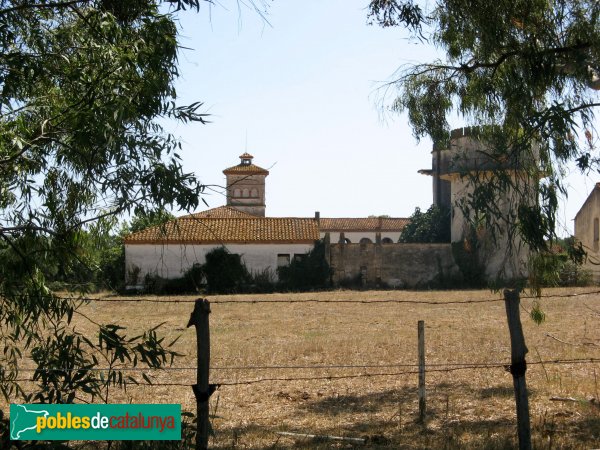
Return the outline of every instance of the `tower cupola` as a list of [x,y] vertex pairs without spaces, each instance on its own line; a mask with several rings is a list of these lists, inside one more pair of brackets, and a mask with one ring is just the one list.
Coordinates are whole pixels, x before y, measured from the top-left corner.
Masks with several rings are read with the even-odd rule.
[[240,165],[245,165],[243,166],[251,165],[252,163],[253,156],[246,152],[239,156],[241,161]]

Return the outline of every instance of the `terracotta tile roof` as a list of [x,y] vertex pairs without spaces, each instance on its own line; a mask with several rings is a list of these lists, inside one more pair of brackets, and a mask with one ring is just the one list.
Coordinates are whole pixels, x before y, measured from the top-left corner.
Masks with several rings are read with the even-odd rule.
[[319,239],[319,231],[315,220],[302,218],[261,218],[257,217],[245,218],[200,218],[188,216],[171,221],[161,226],[156,226],[125,236],[125,244],[215,244],[238,243],[311,243]]
[[238,157],[241,159],[252,159],[254,158],[253,155],[249,154],[248,152],[244,152],[243,154]]
[[320,231],[400,231],[409,223],[410,219],[406,218],[320,218]]
[[188,215],[179,218],[253,218],[258,217],[251,214],[241,211],[229,206],[222,206],[214,208],[208,210]]
[[241,174],[250,175],[254,174],[269,175],[269,171],[253,164],[240,164],[226,169],[222,172],[226,175],[230,175]]

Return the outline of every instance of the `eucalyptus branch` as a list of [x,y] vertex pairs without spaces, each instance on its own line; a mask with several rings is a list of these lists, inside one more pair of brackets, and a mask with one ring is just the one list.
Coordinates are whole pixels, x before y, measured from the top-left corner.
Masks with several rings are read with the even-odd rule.
[[0,12],[0,16],[10,13],[15,12],[23,11],[29,9],[45,9],[62,8],[77,4],[84,3],[90,3],[90,0],[73,0],[69,1],[64,1],[41,3],[22,3],[9,8],[1,9]]

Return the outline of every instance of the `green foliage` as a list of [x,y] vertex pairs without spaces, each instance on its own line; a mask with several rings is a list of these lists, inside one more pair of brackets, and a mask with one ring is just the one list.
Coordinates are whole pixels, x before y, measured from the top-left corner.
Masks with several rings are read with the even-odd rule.
[[263,270],[251,273],[250,280],[250,284],[246,290],[246,292],[257,293],[271,293],[276,291],[278,286],[275,272],[271,268],[267,268]]
[[[515,177],[500,181],[492,177],[473,180],[471,184],[494,184],[492,196],[472,209],[480,211],[490,227],[500,199],[511,202],[510,214],[502,220],[517,231],[533,251],[546,251],[555,239],[555,215],[558,194],[566,194],[562,179],[564,165],[574,161],[583,171],[598,169],[600,160],[596,155],[595,112],[600,105],[596,91],[600,88],[600,3],[590,0],[557,0],[553,1],[501,0],[492,2],[481,0],[441,0],[427,5],[413,0],[371,0],[369,11],[371,20],[383,26],[405,26],[412,30],[415,38],[433,44],[442,54],[443,58],[423,64],[405,66],[393,83],[399,90],[389,101],[394,111],[406,111],[414,134],[418,138],[429,135],[440,147],[448,144],[451,116],[458,112],[469,125],[491,125],[481,129],[480,141],[486,144],[484,151],[491,159],[518,169],[527,177]],[[528,180],[538,179],[541,171],[546,178],[537,191],[526,190]]]
[[545,252],[532,256],[529,261],[529,286],[534,294],[539,295],[542,287],[558,287],[581,286],[589,285],[592,281],[592,277],[590,272],[582,267],[583,263],[583,250],[580,243],[576,242],[573,237],[558,241],[552,252]]
[[546,315],[541,308],[541,307],[538,301],[534,301],[530,313],[530,317],[537,325],[541,325],[546,319]]
[[167,211],[158,209],[160,210],[153,210],[141,212],[135,215],[130,222],[128,226],[128,233],[134,233],[155,226],[162,225],[176,218],[174,215]]
[[225,247],[219,247],[212,250],[206,254],[206,263],[201,267],[206,278],[207,291],[211,293],[234,293],[243,291],[244,287],[249,283],[250,276],[239,255],[230,253]]
[[203,266],[199,264],[195,264],[184,273],[183,277],[167,279],[154,275],[147,274],[144,280],[144,292],[156,295],[174,295],[191,294],[199,292],[204,283],[204,273]]
[[309,291],[323,288],[329,286],[331,271],[325,257],[325,244],[320,240],[315,242],[314,248],[303,258],[295,259],[287,266],[278,267],[278,273],[280,284],[283,289],[294,291]]
[[[123,256],[118,236],[105,232],[111,219],[123,213],[141,213],[168,208],[189,209],[197,206],[203,187],[193,175],[183,171],[178,153],[181,144],[161,127],[165,120],[205,122],[198,103],[186,106],[177,105],[174,84],[177,77],[177,28],[174,15],[160,12],[158,1],[28,2],[5,0],[0,5],[0,254],[0,390],[7,397],[19,396],[36,401],[73,401],[81,396],[108,399],[108,386],[122,386],[131,381],[119,368],[125,363],[155,367],[169,362],[173,355],[153,330],[131,338],[115,324],[96,324],[100,338],[99,344],[81,335],[70,323],[81,302],[56,296],[49,285],[54,281],[71,285],[78,293],[86,291],[100,269],[106,278],[118,285],[118,272]],[[25,355],[31,355],[37,366],[35,389],[26,393],[15,380],[20,379],[19,367]],[[109,364],[111,372],[78,372],[76,368],[92,368]],[[199,7],[199,0],[177,0],[176,7]],[[47,367],[66,370],[47,372]]]
[[437,243],[450,242],[450,212],[449,208],[442,208],[432,204],[429,209],[423,214],[418,206],[409,219],[409,223],[404,228],[400,236],[400,242],[407,243]]
[[473,288],[479,288],[487,285],[485,273],[485,267],[481,260],[479,251],[480,243],[475,229],[471,228],[467,237],[462,241],[454,242],[451,244],[454,259],[461,273],[463,285]]

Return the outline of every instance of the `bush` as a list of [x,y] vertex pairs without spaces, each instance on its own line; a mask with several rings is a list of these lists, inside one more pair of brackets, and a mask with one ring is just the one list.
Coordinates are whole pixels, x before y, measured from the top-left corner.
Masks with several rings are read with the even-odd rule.
[[294,291],[307,291],[323,288],[329,286],[331,272],[325,257],[325,244],[320,240],[315,242],[315,246],[304,258],[298,259],[294,259],[289,265],[280,267],[277,269],[280,285],[282,289]]
[[203,272],[206,279],[207,291],[211,293],[235,293],[242,292],[246,286],[250,283],[251,277],[241,259],[240,255],[232,254],[224,247],[220,247],[212,250],[206,254],[206,262],[202,267]]
[[400,242],[405,243],[448,243],[451,239],[451,232],[450,209],[433,205],[423,214],[418,206],[411,216],[409,222],[402,231],[400,238]]
[[252,273],[250,278],[250,285],[246,288],[246,292],[257,293],[274,293],[277,289],[277,284],[276,277],[274,272],[271,268],[267,268],[262,271]]
[[147,274],[144,279],[144,292],[159,295],[175,295],[197,293],[201,290],[204,275],[203,274],[202,266],[198,264],[194,264],[191,268],[186,271],[182,277],[170,279],[163,278],[155,274]]
[[472,288],[479,288],[487,286],[485,271],[485,266],[481,261],[479,255],[479,240],[475,230],[471,229],[468,236],[464,240],[451,243],[454,261],[459,268],[462,280],[447,280],[448,285],[456,284]]
[[567,252],[559,253],[541,253],[531,257],[529,263],[529,283],[531,287],[560,287],[583,286],[591,284],[592,280],[591,272],[583,268],[581,264],[570,259]]

